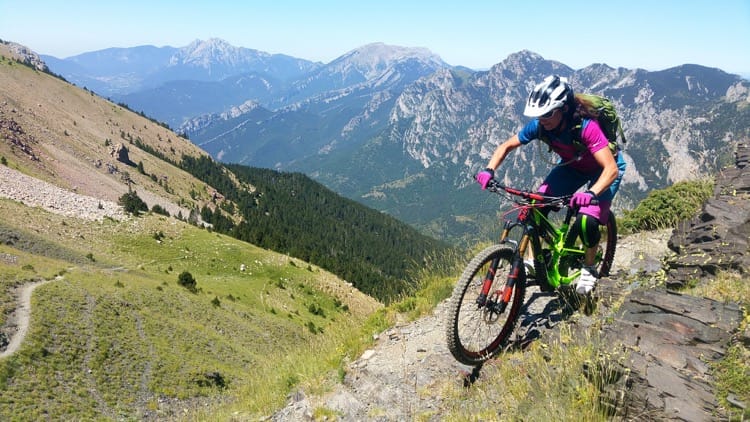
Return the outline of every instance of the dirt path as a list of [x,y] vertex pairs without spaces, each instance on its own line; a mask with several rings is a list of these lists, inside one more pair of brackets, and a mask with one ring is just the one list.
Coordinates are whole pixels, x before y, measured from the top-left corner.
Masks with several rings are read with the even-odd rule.
[[[372,420],[412,420],[417,415],[439,414],[444,400],[442,386],[446,383],[454,382],[460,385],[472,368],[458,363],[447,349],[444,324],[447,302],[442,302],[431,314],[412,322],[401,323],[379,335],[373,347],[348,365],[345,379],[330,392],[320,396],[307,395],[304,391],[298,391],[288,398],[288,404],[268,419],[275,422],[298,421],[313,421],[315,408],[327,408],[337,413],[338,420],[345,422],[356,422]],[[558,297],[554,294],[542,293],[534,286],[527,289],[527,304],[523,309],[513,344],[518,347],[523,347],[554,328],[565,316]],[[659,270],[661,258],[668,254],[667,243],[671,230],[642,233],[620,239],[614,267],[630,273]]]
[[16,352],[24,340],[30,324],[31,308],[31,299],[34,289],[53,280],[44,280],[24,285],[20,288],[17,301],[18,305],[15,311],[11,314],[8,322],[3,330],[9,339],[9,343],[4,351],[0,352],[0,358],[4,358],[9,356]]

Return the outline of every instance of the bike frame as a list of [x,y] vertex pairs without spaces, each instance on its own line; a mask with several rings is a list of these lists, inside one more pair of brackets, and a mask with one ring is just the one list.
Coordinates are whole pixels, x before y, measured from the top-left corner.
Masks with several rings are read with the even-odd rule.
[[[515,256],[513,262],[513,267],[520,271],[523,266],[523,260],[530,243],[534,253],[535,269],[545,268],[541,275],[537,269],[535,276],[537,282],[541,285],[546,282],[553,290],[562,285],[570,285],[580,274],[580,269],[567,273],[572,263],[583,263],[585,250],[573,246],[577,237],[577,233],[569,234],[570,223],[575,212],[568,204],[570,196],[560,197],[552,197],[530,192],[513,189],[497,184],[492,191],[502,190],[516,196],[530,200],[530,203],[518,203],[521,207],[517,221],[506,220],[499,240],[501,244],[517,242],[509,237],[514,229],[520,228],[522,232],[520,240],[515,247]],[[562,223],[557,228],[550,220],[541,209],[558,209],[562,207],[566,208],[566,214]],[[549,251],[548,255],[543,252]]]

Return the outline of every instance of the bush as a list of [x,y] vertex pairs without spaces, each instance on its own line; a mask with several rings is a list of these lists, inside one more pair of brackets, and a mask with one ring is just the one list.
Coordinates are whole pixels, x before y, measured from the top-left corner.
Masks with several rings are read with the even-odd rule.
[[122,195],[118,200],[119,204],[124,207],[125,211],[132,214],[138,216],[140,212],[144,212],[148,211],[148,206],[133,190],[127,193]]
[[178,277],[178,284],[183,287],[187,289],[193,293],[197,293],[197,283],[192,274],[184,270]]
[[653,191],[632,211],[625,211],[624,216],[618,224],[623,233],[631,233],[646,230],[651,230],[675,227],[678,222],[692,218],[699,212],[705,201],[713,194],[714,181],[707,179],[702,180],[679,182],[667,188]]
[[154,204],[154,205],[151,210],[153,211],[151,212],[169,217],[170,215],[168,211],[158,204]]

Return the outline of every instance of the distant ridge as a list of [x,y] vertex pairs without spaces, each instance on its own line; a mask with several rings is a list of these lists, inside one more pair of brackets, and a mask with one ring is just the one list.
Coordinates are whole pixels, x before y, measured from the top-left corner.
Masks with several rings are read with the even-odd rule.
[[[301,170],[338,193],[407,222],[428,235],[458,243],[478,236],[492,207],[476,208],[486,200],[471,185],[469,175],[485,164],[495,144],[512,135],[526,120],[519,107],[535,80],[553,73],[569,77],[578,90],[611,96],[623,118],[630,143],[624,147],[628,168],[616,205],[618,213],[633,207],[647,192],[680,181],[707,176],[727,163],[734,139],[747,135],[749,81],[712,67],[689,64],[653,72],[642,69],[615,68],[599,62],[577,70],[528,50],[513,53],[484,72],[446,64],[428,50],[373,43],[351,50],[327,64],[316,63],[296,77],[281,80],[268,73],[249,73],[217,81],[173,81],[117,99],[177,129],[220,161],[291,171]],[[554,158],[539,148],[526,148],[500,168],[500,176],[525,187],[537,186]],[[254,105],[245,114],[233,112],[249,102]],[[453,193],[445,200],[445,192]]]

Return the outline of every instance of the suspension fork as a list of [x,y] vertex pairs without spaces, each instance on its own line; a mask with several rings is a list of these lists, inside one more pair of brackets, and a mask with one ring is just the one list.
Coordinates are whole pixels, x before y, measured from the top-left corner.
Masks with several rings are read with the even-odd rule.
[[[476,304],[480,307],[483,307],[486,303],[492,284],[493,283],[499,262],[499,258],[494,258],[487,272],[484,277],[480,293],[476,300]],[[501,233],[499,241],[501,244],[505,242],[512,226],[510,222],[506,222]]]
[[480,307],[483,307],[486,303],[488,295],[495,277],[496,270],[499,264],[499,258],[494,258],[485,276],[482,284],[482,288],[480,293],[476,300],[476,304]]
[[[523,257],[531,238],[526,230],[513,256],[510,269],[505,283],[502,288],[496,290],[495,295],[498,295],[500,300],[496,303],[491,303],[493,310],[499,313],[503,311],[511,299],[513,290],[516,282],[523,270]],[[481,291],[476,301],[477,305],[481,307],[485,305],[490,294],[490,290],[494,281],[500,258],[494,258],[484,278]],[[506,224],[501,237],[501,243],[507,236],[511,226]]]

